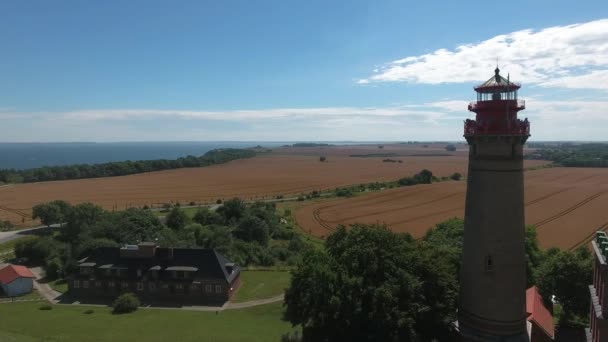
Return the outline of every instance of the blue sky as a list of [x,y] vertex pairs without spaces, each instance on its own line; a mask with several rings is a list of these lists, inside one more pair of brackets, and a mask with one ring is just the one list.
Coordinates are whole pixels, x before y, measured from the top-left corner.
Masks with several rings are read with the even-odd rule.
[[533,140],[607,140],[608,109],[608,1],[587,1],[584,5],[571,1],[451,2],[361,1],[274,1],[5,1],[0,4],[0,141],[140,141],[229,140],[233,141],[338,140],[459,140],[462,136],[462,120],[472,117],[465,104],[474,98],[472,87],[490,77],[496,64],[515,81],[524,83],[520,96],[527,100],[527,110],[520,114],[531,119]]

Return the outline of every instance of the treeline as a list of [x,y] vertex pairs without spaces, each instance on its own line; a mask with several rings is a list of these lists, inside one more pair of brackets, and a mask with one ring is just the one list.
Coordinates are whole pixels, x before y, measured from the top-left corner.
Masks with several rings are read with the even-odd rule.
[[148,172],[182,168],[200,167],[224,163],[237,159],[254,157],[256,152],[246,149],[217,149],[209,151],[200,157],[192,156],[183,157],[173,160],[160,159],[158,160],[149,160],[112,162],[97,164],[82,164],[59,166],[50,166],[24,170],[6,169],[0,169],[0,183],[24,183],[48,181],[120,176]]
[[39,238],[27,238],[19,240],[15,247],[16,258],[27,258],[29,263],[44,267],[47,275],[52,278],[62,278],[73,272],[77,266],[77,261],[86,256],[99,247],[114,247],[146,241],[155,241],[162,247],[214,248],[241,266],[283,266],[296,264],[299,260],[301,252],[310,247],[288,220],[290,213],[278,214],[273,203],[258,202],[248,205],[242,200],[236,198],[227,201],[215,211],[202,206],[192,218],[177,206],[168,213],[165,224],[149,210],[134,208],[118,212],[111,212],[91,203],[73,205],[59,200],[38,205],[33,208],[33,218],[38,218],[46,225],[61,224],[57,233]]
[[[396,181],[378,182],[341,187],[336,188],[334,191],[335,196],[342,197],[350,197],[357,193],[369,191],[378,191],[384,189],[390,189],[403,186],[411,186],[421,184],[430,184],[434,182],[448,181],[451,180],[458,181],[462,179],[462,174],[456,172],[449,176],[440,177],[434,176],[430,170],[424,169],[423,170],[411,177],[403,177]],[[319,196],[314,196],[316,191],[306,196],[306,199],[314,198]]]
[[536,159],[549,160],[560,166],[569,167],[608,167],[608,144],[598,143],[593,143],[576,145],[569,143],[565,143],[563,144],[556,145],[549,147],[541,148],[532,153],[527,156],[528,159]]

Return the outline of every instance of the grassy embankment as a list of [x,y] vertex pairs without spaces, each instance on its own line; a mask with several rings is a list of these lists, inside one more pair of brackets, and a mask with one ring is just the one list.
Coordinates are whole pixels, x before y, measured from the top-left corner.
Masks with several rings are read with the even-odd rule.
[[[33,302],[0,304],[0,341],[169,341],[208,341],[221,342],[244,341],[279,341],[281,335],[292,330],[290,324],[281,320],[282,303],[278,303],[237,310],[229,310],[218,313],[212,312],[169,310],[143,309],[131,314],[123,315],[114,315],[110,313],[110,308],[98,307],[54,305],[52,310],[39,310],[40,303]],[[91,315],[83,313],[89,309],[95,310]]]
[[282,294],[289,284],[290,278],[290,273],[287,271],[258,271],[248,270],[241,273],[241,286],[233,297],[233,302],[243,302],[260,299],[270,298]]

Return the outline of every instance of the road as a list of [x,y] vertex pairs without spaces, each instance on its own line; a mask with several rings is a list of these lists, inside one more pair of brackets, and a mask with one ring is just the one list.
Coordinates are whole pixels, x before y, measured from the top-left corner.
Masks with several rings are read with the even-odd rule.
[[25,236],[37,234],[42,233],[46,230],[59,227],[57,223],[56,225],[51,225],[51,228],[44,226],[40,226],[26,229],[10,231],[6,232],[0,232],[0,244],[14,240]]

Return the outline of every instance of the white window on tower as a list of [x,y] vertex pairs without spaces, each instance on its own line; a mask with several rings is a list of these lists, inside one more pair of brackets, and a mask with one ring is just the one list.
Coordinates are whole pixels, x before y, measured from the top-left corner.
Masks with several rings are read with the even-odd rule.
[[494,261],[491,255],[487,255],[485,258],[485,262],[484,263],[486,272],[490,272],[493,271],[494,265]]
[[78,280],[74,280],[73,283],[73,287],[76,288],[80,288],[80,281]]

